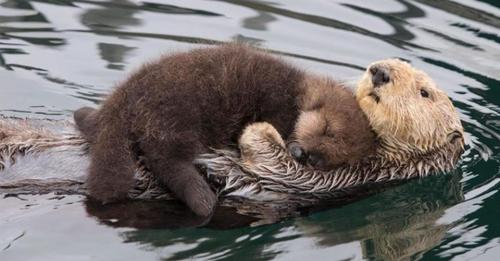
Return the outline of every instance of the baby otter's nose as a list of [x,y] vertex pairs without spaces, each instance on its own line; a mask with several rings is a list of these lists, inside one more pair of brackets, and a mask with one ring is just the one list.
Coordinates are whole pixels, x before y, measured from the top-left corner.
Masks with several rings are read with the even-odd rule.
[[318,168],[322,168],[325,167],[325,162],[324,158],[320,155],[315,153],[310,153],[308,157],[307,162],[314,167]]
[[375,88],[379,87],[389,82],[390,80],[390,74],[388,69],[382,66],[378,65],[372,65],[369,70],[372,75],[372,83]]

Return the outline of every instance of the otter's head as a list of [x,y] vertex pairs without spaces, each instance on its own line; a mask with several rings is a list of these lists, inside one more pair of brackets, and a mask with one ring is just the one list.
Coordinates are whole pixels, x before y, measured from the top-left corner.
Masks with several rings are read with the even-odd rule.
[[288,144],[288,148],[293,156],[300,162],[310,165],[317,169],[328,170],[344,164],[354,165],[363,158],[374,152],[375,144],[375,136],[364,113],[359,107],[356,99],[351,90],[327,78],[309,75],[302,81],[303,94],[299,104],[301,110],[295,126],[292,142]]
[[409,64],[403,61],[395,59],[389,59],[373,63],[367,69],[359,83],[356,93],[356,97],[360,106],[366,115],[373,129],[382,143],[391,146],[393,149],[408,153],[400,153],[409,156],[417,154],[424,154],[445,148],[453,148],[454,152],[461,154],[464,142],[463,137],[463,128],[457,113],[448,96],[441,90],[437,86],[427,74],[414,68]]

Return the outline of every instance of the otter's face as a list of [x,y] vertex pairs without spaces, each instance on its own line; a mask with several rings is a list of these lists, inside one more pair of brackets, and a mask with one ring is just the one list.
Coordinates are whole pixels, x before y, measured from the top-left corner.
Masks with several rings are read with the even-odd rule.
[[377,134],[379,138],[393,144],[404,145],[410,149],[425,152],[438,148],[452,142],[460,142],[463,148],[463,128],[457,113],[448,96],[441,90],[437,86],[427,74],[414,68],[408,63],[395,59],[389,59],[373,63],[367,69],[359,83],[356,93],[356,97],[362,109],[367,116],[373,129]]
[[[297,121],[295,135],[301,149],[300,154],[306,158],[302,160],[318,169],[322,169],[324,170],[332,168],[335,165],[347,161],[348,157],[347,152],[343,153],[338,152],[343,148],[334,142],[343,137],[337,137],[336,128],[339,124],[335,124],[324,116],[327,114],[319,110],[313,110],[311,111],[302,112]],[[291,150],[292,154],[297,152]],[[297,158],[300,159],[297,155],[293,155]]]

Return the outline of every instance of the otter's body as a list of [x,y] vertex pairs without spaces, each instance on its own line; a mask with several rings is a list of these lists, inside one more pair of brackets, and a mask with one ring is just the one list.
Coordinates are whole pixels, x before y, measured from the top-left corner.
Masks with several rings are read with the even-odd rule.
[[[329,198],[346,189],[351,196],[359,196],[367,191],[351,190],[356,187],[373,188],[373,185],[391,181],[401,181],[450,171],[455,167],[464,149],[464,133],[458,114],[446,94],[438,88],[429,76],[404,62],[395,60],[384,60],[370,65],[358,84],[357,98],[378,138],[375,155],[371,155],[353,165],[342,165],[325,172],[300,164],[291,156],[278,132],[271,125],[264,123],[254,123],[245,128],[238,142],[241,151],[225,150],[210,154],[198,155],[195,163],[204,166],[201,176],[208,177],[211,186],[217,190],[222,198],[239,197],[232,203],[239,205],[237,211],[251,215],[259,214],[258,207],[264,207],[264,214],[304,213],[291,207],[296,202],[302,205],[317,204],[316,199]],[[58,191],[73,193],[87,193],[83,184],[87,176],[86,167],[89,162],[85,141],[74,135],[71,128],[62,132],[54,132],[55,126],[40,128],[46,124],[32,124],[23,120],[0,119],[0,193],[34,193]],[[167,198],[169,194],[158,181],[159,175],[141,167],[136,174],[136,186],[128,193],[131,199]],[[100,120],[100,113],[92,109],[82,109],[76,112],[75,118],[88,141],[95,143],[95,137],[100,131],[97,125],[106,125]],[[241,196],[256,202],[240,201]],[[106,182],[112,182],[111,178],[104,176]],[[118,177],[115,183],[120,183],[122,177]],[[317,119],[312,114],[308,119]]]
[[306,152],[322,158],[321,163],[325,165],[349,163],[363,157],[363,153],[370,153],[374,140],[369,124],[351,92],[332,81],[308,75],[276,58],[248,47],[233,44],[220,47],[200,49],[164,57],[158,61],[144,66],[116,89],[98,111],[84,109],[74,114],[79,128],[91,143],[91,163],[88,183],[91,196],[105,202],[124,198],[133,184],[133,173],[138,155],[144,156],[145,165],[180,199],[188,204],[193,211],[201,215],[209,215],[217,199],[207,183],[198,173],[192,162],[197,155],[208,152],[209,148],[227,148],[234,147],[244,127],[250,123],[260,121],[269,122],[283,138],[296,137],[300,146],[306,148]]

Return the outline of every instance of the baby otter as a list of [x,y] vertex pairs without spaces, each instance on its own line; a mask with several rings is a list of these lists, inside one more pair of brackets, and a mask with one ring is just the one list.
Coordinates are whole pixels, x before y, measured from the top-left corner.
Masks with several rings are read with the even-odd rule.
[[375,144],[374,134],[366,120],[366,116],[360,110],[359,105],[353,97],[352,91],[334,83],[331,79],[307,75],[302,84],[305,93],[301,97],[299,104],[301,111],[296,123],[292,141],[288,147],[293,156],[301,162],[305,161],[317,169],[328,170],[336,166],[347,164],[351,165],[374,152]]
[[192,162],[197,155],[208,152],[210,148],[236,147],[238,138],[244,127],[253,122],[266,121],[276,128],[280,135],[292,143],[296,156],[304,158],[301,154],[307,154],[311,164],[321,168],[328,168],[341,164],[350,164],[373,152],[375,137],[364,114],[358,105],[353,93],[331,80],[310,75],[267,53],[239,44],[229,44],[211,48],[202,48],[166,56],[157,61],[145,65],[119,86],[104,102],[99,110],[83,108],[75,113],[75,121],[78,127],[91,143],[90,149],[91,159],[89,170],[88,186],[90,195],[100,201],[107,202],[123,199],[134,183],[133,176],[137,155],[143,156],[145,165],[181,200],[187,204],[196,214],[206,216],[210,214],[216,202],[216,197],[205,180],[200,176]]

